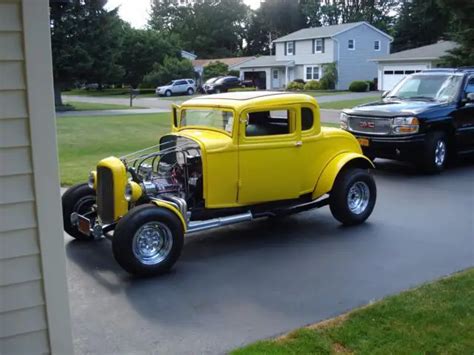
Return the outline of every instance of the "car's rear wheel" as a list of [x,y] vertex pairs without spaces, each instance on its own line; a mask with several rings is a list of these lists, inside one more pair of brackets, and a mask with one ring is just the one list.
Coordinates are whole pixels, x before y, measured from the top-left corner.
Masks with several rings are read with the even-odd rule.
[[192,88],[188,88],[187,93],[189,95],[193,95],[194,94],[194,90]]
[[118,263],[127,271],[133,274],[143,276],[154,276],[168,271],[174,264],[180,256],[184,241],[184,232],[181,222],[177,216],[169,210],[149,204],[145,204],[134,208],[120,220],[116,227],[112,241],[112,247],[114,256]]
[[93,236],[88,236],[80,232],[75,225],[71,224],[71,214],[75,212],[82,215],[91,211],[92,207],[96,202],[96,197],[95,190],[89,187],[87,183],[83,183],[71,187],[62,195],[62,203],[63,221],[64,231],[77,240],[86,241],[93,240]]
[[436,131],[428,134],[425,145],[425,149],[424,153],[422,157],[421,165],[424,171],[428,173],[438,173],[444,170],[446,166],[448,157],[448,142],[447,137],[445,133],[440,131]]
[[354,225],[362,223],[370,216],[374,208],[376,200],[376,186],[373,177],[367,170],[361,169],[346,169],[339,173],[336,179],[330,195],[330,201],[329,203],[331,212],[336,219],[345,225]]
[[169,90],[166,90],[165,95],[166,97],[170,97],[172,94],[173,93]]

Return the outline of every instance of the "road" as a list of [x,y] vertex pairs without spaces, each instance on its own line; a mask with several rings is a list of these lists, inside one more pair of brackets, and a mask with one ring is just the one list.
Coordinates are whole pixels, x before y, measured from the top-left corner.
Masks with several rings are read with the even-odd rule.
[[389,295],[474,265],[474,159],[469,159],[440,175],[428,176],[417,173],[411,166],[380,160],[376,173],[378,200],[373,214],[366,224],[351,228],[341,227],[332,217],[327,207],[276,220],[259,220],[187,237],[183,254],[173,271],[165,276],[149,279],[134,279],[119,268],[112,257],[109,241],[79,243],[65,236],[75,352],[93,354],[123,353],[132,354],[218,354],[259,339],[275,336],[295,328],[331,317]]

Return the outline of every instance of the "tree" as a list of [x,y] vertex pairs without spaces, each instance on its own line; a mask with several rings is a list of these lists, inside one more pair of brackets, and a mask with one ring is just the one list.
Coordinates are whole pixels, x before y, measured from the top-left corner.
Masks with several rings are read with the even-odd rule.
[[418,47],[435,43],[439,40],[445,38],[445,35],[449,28],[451,14],[450,10],[453,8],[452,1],[449,1],[449,7],[443,9],[437,0],[413,0],[411,1],[406,1],[402,4],[399,15],[394,28],[394,41],[392,44],[392,51],[395,52]]
[[175,57],[179,56],[179,49],[174,45],[170,39],[165,38],[165,36],[152,30],[148,30],[134,29],[129,27],[124,30],[123,49],[118,63],[124,68],[123,82],[136,87],[142,82],[145,75],[153,71],[155,63],[163,63],[166,56]]
[[162,85],[172,80],[182,78],[195,78],[194,69],[191,62],[188,59],[172,57],[166,57],[162,64],[155,64],[153,67],[153,71],[144,76],[144,82],[147,86],[154,87]]
[[241,0],[205,0],[197,1],[190,6],[177,6],[175,1],[168,0],[152,0],[151,13],[149,23],[150,28],[166,36],[175,36],[174,40],[184,49],[192,51],[202,58],[207,58],[231,56],[242,51],[244,43],[245,24],[249,9]]
[[451,28],[449,35],[455,41],[461,45],[457,48],[450,51],[450,54],[443,58],[444,65],[453,67],[466,66],[474,66],[474,28],[472,19],[472,15],[474,12],[474,3],[470,0],[440,0],[439,3],[443,10],[444,11],[451,11],[452,15]]
[[271,46],[270,39],[275,39],[300,29],[306,26],[306,21],[298,2],[293,0],[265,0],[249,19],[250,22],[246,36],[247,47],[245,53],[249,55],[262,54],[269,54]]
[[72,85],[77,81],[87,81],[102,84],[107,79],[118,79],[121,74],[121,70],[116,61],[121,49],[120,31],[123,23],[117,15],[117,10],[107,11],[103,8],[107,0],[81,0],[59,1],[50,0],[50,21],[53,62],[53,71],[55,94],[55,105],[62,105],[61,90]]
[[203,77],[204,81],[209,79],[210,78],[214,77],[227,75],[229,71],[229,68],[227,64],[217,61],[209,63],[207,66],[204,67],[203,72]]

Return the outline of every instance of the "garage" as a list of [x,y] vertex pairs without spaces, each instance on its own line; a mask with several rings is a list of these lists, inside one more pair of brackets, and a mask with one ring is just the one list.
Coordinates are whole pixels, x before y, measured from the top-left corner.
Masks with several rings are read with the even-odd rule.
[[434,44],[411,49],[394,53],[384,57],[379,58],[372,60],[378,63],[378,90],[390,90],[401,80],[408,75],[428,69],[440,66],[440,59],[458,45],[454,42],[448,41],[441,41]]

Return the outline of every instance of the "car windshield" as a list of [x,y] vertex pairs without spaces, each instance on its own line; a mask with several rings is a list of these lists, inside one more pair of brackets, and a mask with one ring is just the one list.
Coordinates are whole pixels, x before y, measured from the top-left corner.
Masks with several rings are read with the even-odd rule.
[[224,110],[216,109],[212,109],[186,109],[182,110],[181,115],[180,127],[194,126],[198,126],[211,128],[223,130],[231,134],[232,134],[233,118],[234,120],[233,112]]
[[443,74],[436,74],[428,75],[424,74],[422,75],[411,75],[405,78],[398,84],[387,94],[386,98],[392,98],[434,101],[447,102],[454,99],[460,86],[463,77],[459,75]]
[[172,86],[174,82],[175,81],[171,81],[169,82],[165,85],[163,86]]
[[211,78],[206,81],[205,84],[209,84],[213,83],[219,79],[219,77],[214,77],[216,78]]

